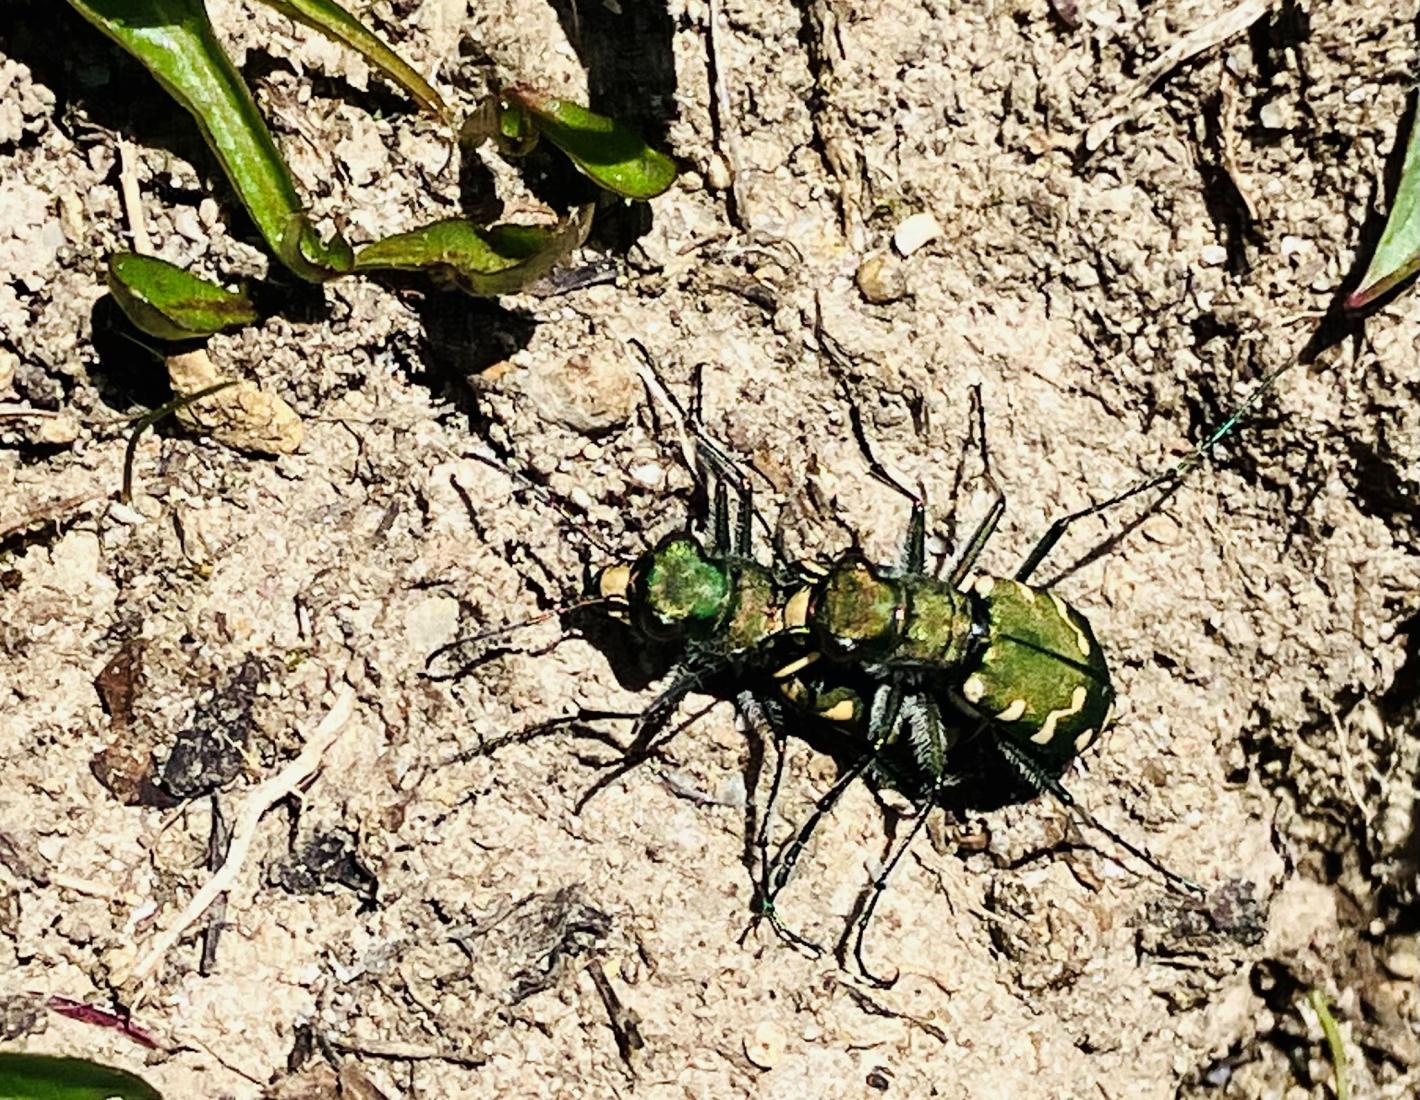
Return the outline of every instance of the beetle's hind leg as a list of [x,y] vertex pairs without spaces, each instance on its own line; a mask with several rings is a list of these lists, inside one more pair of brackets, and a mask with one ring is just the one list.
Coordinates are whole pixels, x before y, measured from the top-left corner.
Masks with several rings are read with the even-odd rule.
[[879,988],[888,988],[897,982],[897,974],[888,979],[878,977],[867,966],[863,953],[865,935],[893,872],[925,825],[931,810],[945,790],[960,780],[946,769],[946,749],[955,740],[947,736],[940,709],[931,697],[917,696],[907,699],[900,721],[913,743],[910,747],[919,765],[930,769],[931,781],[926,790],[917,792],[920,806],[904,839],[894,846],[863,900],[840,946],[839,956],[842,962],[847,937],[851,934],[853,941],[853,957],[861,975]]
[[1170,886],[1182,893],[1195,899],[1206,897],[1206,892],[1201,885],[1167,867],[1145,849],[1131,842],[1096,818],[1081,806],[1059,780],[1044,769],[1021,748],[1003,737],[995,737],[992,741],[1006,759],[1027,782],[1037,790],[1051,794],[1081,823],[1098,832],[1160,874]]

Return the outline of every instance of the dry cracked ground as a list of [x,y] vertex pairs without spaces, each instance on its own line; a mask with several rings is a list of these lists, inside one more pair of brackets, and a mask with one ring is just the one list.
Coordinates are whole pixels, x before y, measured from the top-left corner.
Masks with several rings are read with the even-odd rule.
[[[415,284],[273,285],[262,324],[212,343],[213,360],[285,398],[305,420],[300,452],[269,461],[165,428],[139,445],[133,504],[117,504],[127,424],[167,396],[148,354],[118,336],[101,280],[105,254],[130,245],[129,179],[157,254],[225,280],[264,276],[268,263],[192,131],[151,82],[60,3],[9,0],[0,19],[0,974],[6,1049],[82,1053],[140,1071],[169,1097],[802,1096],[1109,1098],[1335,1096],[1317,1005],[1335,1020],[1352,1097],[1413,1097],[1420,1085],[1415,816],[1420,648],[1420,297],[1406,293],[1360,322],[1332,310],[1377,235],[1414,105],[1418,8],[1391,0],[983,2],[380,0],[355,6],[465,110],[500,82],[533,81],[634,119],[684,165],[677,187],[645,208],[610,208],[562,282],[493,304]],[[480,756],[479,745],[582,707],[637,710],[651,699],[667,658],[587,619],[528,626],[460,677],[430,679],[425,659],[453,638],[532,617],[579,593],[583,569],[684,525],[696,508],[676,426],[633,373],[632,335],[654,354],[668,389],[688,401],[699,371],[707,429],[748,465],[782,555],[821,558],[852,546],[894,560],[908,506],[872,476],[848,414],[855,406],[882,460],[929,497],[934,550],[957,550],[990,501],[970,434],[970,391],[979,385],[1006,513],[981,567],[1009,575],[1053,518],[1180,460],[1267,372],[1295,363],[1242,429],[1153,511],[1147,498],[1072,530],[1039,574],[1088,616],[1109,654],[1122,706],[1114,731],[1066,777],[1082,806],[1208,889],[1194,904],[1045,798],[938,816],[899,866],[866,943],[869,965],[900,978],[886,990],[751,925],[754,876],[744,839],[768,785],[764,737],[723,698],[651,760],[583,803],[629,729],[560,730]],[[211,8],[321,220],[359,242],[458,211],[533,218],[548,189],[490,153],[461,165],[446,137],[345,54],[268,13],[224,1]],[[902,800],[857,783],[819,830],[779,904],[786,922],[832,946],[907,820]],[[225,899],[162,950],[210,870],[214,814],[238,828],[346,690],[355,699],[316,776],[264,814]],[[774,837],[782,840],[847,764],[793,739]],[[50,996],[128,1010],[159,1047],[43,1009]],[[925,212],[940,230],[905,259],[891,245],[896,228]]]

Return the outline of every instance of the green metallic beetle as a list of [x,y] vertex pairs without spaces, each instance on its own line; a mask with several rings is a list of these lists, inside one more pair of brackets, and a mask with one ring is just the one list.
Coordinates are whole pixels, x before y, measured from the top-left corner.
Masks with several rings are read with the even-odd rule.
[[[1085,813],[1058,779],[1062,772],[1107,727],[1113,712],[1114,692],[1104,654],[1086,617],[1051,590],[1031,585],[1028,579],[1073,522],[1109,508],[1169,476],[1165,475],[1056,521],[1013,577],[969,576],[1004,513],[1005,498],[991,473],[980,394],[972,391],[984,472],[995,498],[948,577],[934,576],[925,566],[925,502],[895,481],[871,454],[854,408],[854,426],[875,475],[912,499],[912,515],[899,566],[879,567],[853,551],[816,570],[804,568],[801,582],[784,602],[781,630],[802,640],[799,652],[775,674],[788,705],[838,727],[857,745],[858,758],[819,800],[813,812],[764,876],[760,909],[784,938],[817,952],[818,947],[784,926],[774,904],[815,829],[849,785],[871,770],[891,773],[920,806],[906,837],[889,856],[855,924],[853,953],[863,976],[882,985],[863,962],[863,937],[890,875],[945,790],[963,781],[952,754],[962,741],[984,733],[1000,757],[1036,791],[1052,793],[1078,817],[1160,872],[1169,882],[1195,894],[1201,889]],[[771,709],[776,725],[787,719]]]
[[[757,693],[774,689],[767,673],[780,666],[800,640],[796,633],[784,631],[783,609],[787,574],[755,560],[752,549],[753,495],[747,480],[718,445],[697,432],[695,450],[696,476],[712,497],[705,541],[688,529],[673,532],[632,560],[618,560],[587,572],[582,598],[521,622],[463,638],[431,655],[427,667],[441,666],[454,654],[569,611],[595,609],[626,623],[637,640],[675,659],[673,679],[647,707],[635,714],[581,708],[577,712],[481,745],[479,755],[561,728],[609,718],[635,719],[623,762],[586,791],[582,803],[642,761],[681,728],[664,729],[688,694],[729,684],[741,708],[751,706]],[[430,672],[437,679],[453,678],[473,667],[477,659],[452,672]],[[559,502],[552,500],[558,511],[567,514]]]

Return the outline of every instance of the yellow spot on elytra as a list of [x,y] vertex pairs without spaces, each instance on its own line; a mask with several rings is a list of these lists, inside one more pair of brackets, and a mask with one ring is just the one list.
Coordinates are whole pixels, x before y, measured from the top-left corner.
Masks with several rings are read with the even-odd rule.
[[1082,709],[1088,697],[1087,689],[1082,685],[1077,685],[1073,692],[1071,706],[1054,710],[1048,713],[1038,732],[1031,736],[1031,742],[1043,745],[1047,744],[1053,739],[1059,719],[1071,717]]
[[795,591],[785,604],[783,614],[784,629],[789,630],[796,630],[805,628],[807,624],[808,612],[811,593],[810,588],[806,586]]
[[1094,741],[1097,731],[1092,728],[1087,728],[1078,735],[1075,741],[1075,748],[1076,752],[1082,752],[1088,748]]
[[839,723],[851,721],[857,712],[853,699],[843,699],[832,706],[819,712],[820,717],[830,722],[835,722]]
[[973,674],[967,678],[963,685],[962,692],[964,698],[971,703],[979,702],[986,692],[986,685],[984,681],[979,675]]
[[1018,698],[1004,709],[995,715],[996,719],[1005,722],[1013,722],[1019,719],[1024,713],[1026,709],[1026,703],[1024,699]]
[[1052,591],[1049,595],[1057,613],[1063,622],[1070,626],[1074,630],[1076,642],[1082,656],[1088,657],[1090,653],[1090,645],[1088,637],[1073,619],[1068,606]]
[[787,664],[773,674],[775,679],[789,679],[821,658],[820,652],[813,651]]
[[1115,707],[1112,700],[1108,707],[1100,728],[1102,732],[1110,726],[1115,717]]
[[630,567],[626,565],[615,565],[602,570],[599,580],[599,595],[604,599],[625,601],[630,584]]
[[977,594],[982,597],[989,597],[994,589],[995,585],[995,579],[989,576],[985,576],[976,580],[974,587]]

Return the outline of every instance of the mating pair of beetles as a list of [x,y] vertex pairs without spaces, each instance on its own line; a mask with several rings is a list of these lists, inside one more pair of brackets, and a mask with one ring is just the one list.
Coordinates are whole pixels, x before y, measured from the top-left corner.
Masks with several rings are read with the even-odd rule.
[[[814,952],[819,949],[783,923],[775,904],[816,827],[851,783],[871,772],[915,798],[919,808],[906,835],[889,855],[853,925],[853,955],[861,974],[877,984],[891,983],[872,974],[863,958],[864,935],[889,877],[946,790],[964,781],[958,750],[985,745],[1035,791],[1052,794],[1081,820],[1154,868],[1176,889],[1199,895],[1200,887],[1166,868],[1080,808],[1058,779],[1070,762],[1096,740],[1111,718],[1114,694],[1105,657],[1085,616],[1055,593],[1029,581],[1071,524],[1153,489],[1170,487],[1193,469],[1271,387],[1273,374],[1186,459],[1106,500],[1056,519],[1012,577],[974,576],[972,571],[1004,512],[1006,498],[992,478],[979,394],[973,393],[983,466],[995,498],[946,576],[928,570],[925,553],[926,509],[920,493],[908,492],[867,452],[874,473],[910,497],[911,511],[900,561],[893,567],[871,563],[854,550],[825,563],[760,562],[752,550],[754,503],[748,478],[695,421],[691,425],[696,466],[711,505],[703,540],[689,528],[671,534],[633,560],[607,563],[588,572],[588,589],[575,608],[599,608],[626,623],[640,639],[677,655],[672,681],[637,718],[623,771],[665,744],[669,719],[690,693],[727,683],[770,722],[778,749],[776,769],[756,841],[762,863],[757,906],[781,936]],[[847,760],[846,767],[773,862],[768,855],[767,833],[782,775],[785,739],[792,725],[806,721],[824,726]],[[539,731],[586,717],[579,715],[539,727]],[[526,730],[485,747],[527,738]]]

